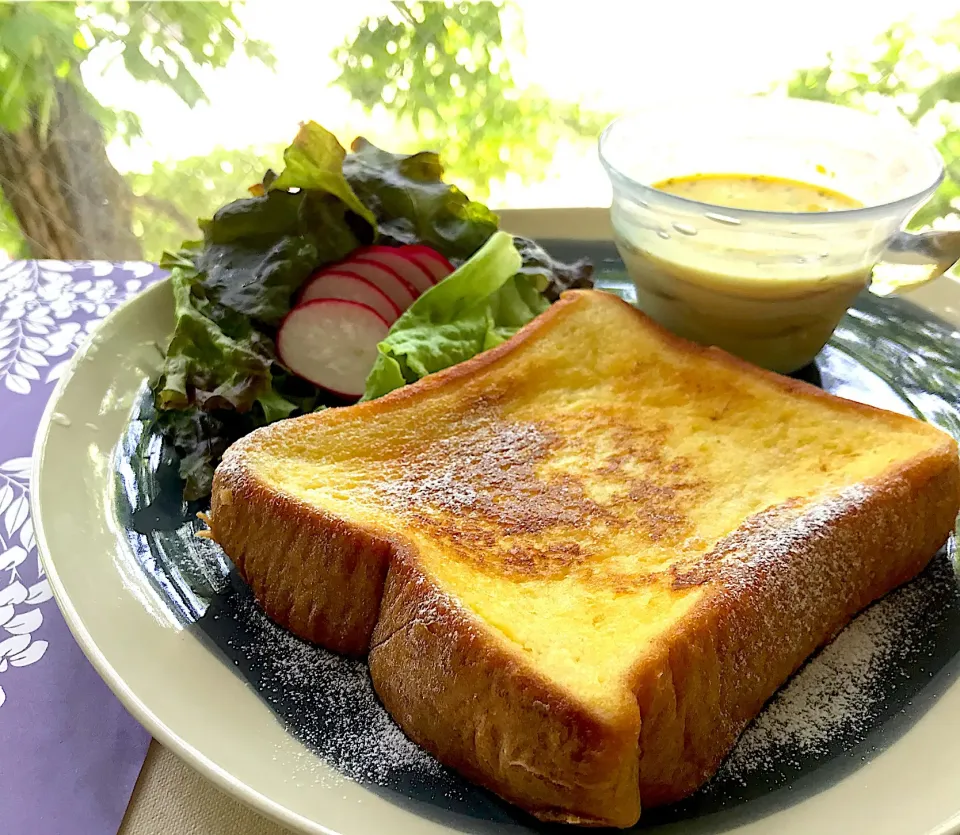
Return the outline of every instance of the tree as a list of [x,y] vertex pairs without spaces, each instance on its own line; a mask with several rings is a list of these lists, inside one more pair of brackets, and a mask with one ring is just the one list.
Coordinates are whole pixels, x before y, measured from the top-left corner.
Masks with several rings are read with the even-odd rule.
[[222,67],[237,49],[268,64],[273,59],[265,44],[245,38],[232,6],[226,2],[78,2],[43,2],[0,4],[0,189],[6,205],[0,206],[0,219],[12,215],[21,236],[16,254],[63,259],[88,258],[127,259],[141,257],[141,246],[133,230],[134,206],[146,196],[135,194],[107,158],[106,144],[116,136],[129,139],[140,134],[139,124],[133,113],[104,108],[84,86],[80,70],[94,50],[109,51],[136,80],[167,85],[191,108],[206,98],[194,72],[199,67]]
[[409,2],[394,2],[391,14],[365,20],[333,57],[342,68],[336,82],[369,111],[379,106],[414,126],[418,136],[441,153],[445,167],[462,179],[469,179],[482,195],[491,180],[513,171],[533,178],[546,172],[560,139],[594,138],[612,116],[585,110],[575,103],[554,101],[537,88],[518,89],[506,54],[504,18],[512,17],[516,24],[513,47],[522,49],[522,32],[514,9],[503,2]]
[[946,72],[936,61],[936,56],[945,52],[955,57],[960,43],[960,14],[942,22],[929,40],[919,38],[907,23],[898,23],[882,34],[876,41],[876,54],[868,58],[852,56],[841,58],[829,53],[826,65],[800,70],[785,86],[789,96],[829,102],[867,109],[876,109],[880,98],[890,101],[913,125],[932,120],[937,122],[941,135],[936,144],[945,162],[946,175],[942,185],[928,203],[917,212],[910,224],[914,227],[927,226],[935,220],[960,211],[960,112],[952,104],[960,102],[960,71]]

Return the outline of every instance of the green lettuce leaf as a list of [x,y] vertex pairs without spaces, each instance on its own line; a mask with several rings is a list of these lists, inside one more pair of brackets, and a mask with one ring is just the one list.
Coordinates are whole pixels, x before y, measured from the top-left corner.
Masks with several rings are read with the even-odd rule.
[[532,279],[537,289],[541,291],[549,302],[557,301],[563,291],[573,289],[590,289],[594,286],[593,267],[589,259],[582,258],[570,264],[555,259],[534,241],[520,237],[514,237],[514,243],[524,263],[519,273]]
[[359,199],[344,176],[344,162],[346,152],[334,135],[313,121],[302,125],[292,144],[284,152],[285,170],[270,184],[271,189],[289,189],[294,188],[330,194],[339,199],[346,208],[364,220],[372,230],[376,227],[376,217]]
[[548,304],[526,276],[516,275],[523,263],[509,234],[497,231],[475,255],[444,280],[420,296],[394,324],[386,337],[378,346],[378,357],[367,379],[363,400],[371,400],[430,374],[464,361],[502,342],[546,308]]
[[206,276],[202,283],[206,292],[223,306],[250,319],[271,326],[278,325],[290,308],[291,298],[316,268],[319,256],[315,243],[304,236],[287,235],[273,240],[246,241],[238,245],[211,245],[205,248],[197,263]]
[[158,410],[155,420],[155,427],[174,448],[179,460],[179,474],[183,484],[183,498],[188,501],[205,498],[210,495],[215,469],[222,456],[231,443],[256,428],[252,413],[241,415],[231,410],[218,410],[210,412],[194,409],[184,410]]
[[268,176],[251,197],[236,200],[217,211],[212,219],[201,223],[205,243],[197,260],[197,269],[205,275],[202,282],[206,294],[225,307],[268,326],[276,326],[289,310],[291,299],[302,284],[320,266],[339,260],[360,246],[372,243],[376,233],[376,218],[352,190],[342,171],[346,152],[335,137],[314,122],[303,124],[292,145],[284,153],[286,166],[278,177]]
[[319,266],[338,260],[362,244],[373,241],[375,216],[362,205],[341,173],[345,151],[333,136],[316,124],[307,123],[285,155],[287,168],[254,196],[233,201],[200,224],[205,238],[164,259],[162,265],[172,269],[176,322],[157,394],[160,409],[231,409],[246,413],[257,402],[268,421],[283,418],[295,411],[296,403],[275,390],[273,369],[275,358],[272,330],[289,311],[294,293]]
[[245,240],[259,237],[276,239],[299,229],[304,194],[264,190],[259,196],[237,199],[218,209],[212,220],[202,221],[205,244],[222,246],[240,243]]
[[432,152],[422,152],[411,155],[392,154],[376,147],[360,136],[352,143],[352,152],[343,160],[343,172],[347,181],[363,203],[372,209],[377,221],[379,235],[383,243],[398,245],[422,243],[429,245],[450,259],[465,259],[476,253],[498,228],[498,216],[482,204],[470,200],[456,187],[442,182],[443,169],[438,155]]
[[202,499],[210,494],[215,469],[229,445],[255,429],[290,416],[291,412],[308,413],[326,406],[320,402],[320,392],[312,385],[292,376],[274,366],[272,386],[265,394],[260,396],[248,411],[240,412],[232,408],[213,408],[213,400],[207,403],[207,410],[198,407],[157,409],[154,426],[175,449],[179,460],[179,474],[184,486],[183,495],[186,500]]
[[175,309],[174,335],[168,347],[162,375],[156,389],[158,406],[162,409],[184,409],[194,405],[204,409],[231,408],[241,412],[248,411],[259,397],[267,395],[272,387],[270,374],[272,346],[249,322],[216,305],[201,295],[195,297],[194,290],[200,283],[200,274],[193,268],[180,263],[172,269],[171,278]]
[[493,326],[485,339],[484,351],[513,336],[522,327],[549,307],[550,302],[538,291],[534,283],[521,272],[510,279],[498,291],[490,297],[490,315]]

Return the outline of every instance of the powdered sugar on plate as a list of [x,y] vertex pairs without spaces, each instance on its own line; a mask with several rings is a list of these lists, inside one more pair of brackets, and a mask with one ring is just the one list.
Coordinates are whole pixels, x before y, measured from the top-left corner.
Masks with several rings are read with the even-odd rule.
[[945,552],[917,579],[890,594],[866,610],[794,676],[747,729],[714,781],[745,783],[752,774],[794,768],[835,753],[839,742],[846,749],[861,741],[877,725],[880,713],[889,712],[890,698],[907,676],[927,681],[933,670],[926,670],[921,660],[934,654],[932,634],[951,610],[955,619],[958,596],[957,579],[951,559]]
[[410,776],[437,779],[445,770],[435,759],[405,736],[377,699],[365,661],[349,659],[300,640],[268,619],[255,603],[248,590],[237,590],[230,595],[231,605],[210,613],[205,629],[287,725],[289,730],[322,760],[347,777],[364,784],[390,785],[398,780],[408,783]]
[[[951,556],[942,552],[920,577],[871,606],[809,663],[777,694],[745,732],[714,780],[690,802],[725,805],[761,795],[857,746],[894,713],[901,713],[953,650],[960,625],[960,595]],[[237,579],[232,589],[199,624],[311,753],[305,755],[304,767],[312,769],[322,761],[348,779],[423,797],[425,792],[443,805],[480,802],[477,791],[404,736],[377,699],[365,662],[343,657],[303,642],[269,620],[255,603],[249,590]],[[675,811],[683,817],[682,804]]]

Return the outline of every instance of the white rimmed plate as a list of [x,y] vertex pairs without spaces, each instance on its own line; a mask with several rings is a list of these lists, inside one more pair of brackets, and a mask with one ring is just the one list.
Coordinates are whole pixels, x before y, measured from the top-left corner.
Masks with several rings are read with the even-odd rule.
[[[229,565],[189,536],[191,521],[162,466],[160,447],[144,439],[130,417],[142,406],[145,381],[155,378],[172,322],[170,286],[163,281],[115,312],[76,358],[58,386],[39,431],[35,457],[33,509],[39,547],[59,605],[84,652],[131,712],[162,742],[233,795],[295,829],[313,833],[418,833],[550,831],[413,753],[369,700],[362,669],[334,658],[313,656],[266,625],[228,575]],[[944,554],[919,595],[931,605],[912,609],[909,630],[898,637],[910,644],[910,652],[867,657],[863,663],[887,665],[861,685],[874,706],[851,724],[838,719],[833,740],[821,739],[813,754],[802,746],[786,751],[761,750],[717,789],[680,808],[646,815],[640,827],[656,832],[831,832],[914,835],[960,831],[960,686],[957,682],[960,612],[951,560]],[[823,384],[834,391],[936,418],[949,428],[955,417],[956,378],[947,372],[960,365],[958,334],[905,302],[868,302],[861,316],[850,319],[819,367]],[[598,264],[611,255],[604,245],[583,245]],[[69,425],[50,419],[55,412],[68,417]],[[313,680],[290,671],[310,668]],[[307,692],[320,692],[319,701],[303,700]],[[331,721],[316,723],[318,711]]]

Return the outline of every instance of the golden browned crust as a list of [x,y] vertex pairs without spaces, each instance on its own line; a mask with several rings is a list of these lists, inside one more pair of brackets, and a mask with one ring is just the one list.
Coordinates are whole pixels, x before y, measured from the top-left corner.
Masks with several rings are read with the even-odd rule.
[[[672,581],[679,587],[708,582],[709,591],[685,620],[646,648],[629,648],[639,656],[630,685],[636,701],[606,717],[593,714],[572,694],[547,681],[494,627],[478,620],[438,589],[405,541],[333,516],[276,490],[247,466],[246,455],[270,426],[231,447],[214,480],[210,532],[233,560],[270,617],[302,637],[342,652],[368,655],[376,692],[405,732],[447,764],[541,818],[594,825],[628,826],[637,820],[641,804],[666,803],[689,794],[714,772],[744,727],[788,676],[867,604],[918,573],[950,534],[960,502],[960,470],[955,443],[944,434],[928,454],[866,487],[846,505],[837,505],[818,526],[806,516],[824,509],[782,506],[747,522],[694,566],[683,565]],[[347,410],[369,419],[408,407],[468,377],[493,376],[518,347],[548,331],[554,318],[568,315],[588,293],[572,292],[506,344],[377,401],[300,420],[339,423]],[[676,351],[704,355],[801,398],[832,398],[819,389],[757,369],[719,351],[691,345],[661,330],[636,313]],[[796,528],[788,559],[772,559],[767,531]],[[897,425],[913,422],[908,418],[849,402],[843,408]],[[601,303],[624,304],[608,296]]]
[[675,628],[658,637],[654,650],[635,667],[633,685],[643,722],[640,737],[640,793],[644,806],[673,802],[690,794],[715,772],[743,729],[787,678],[817,649],[831,640],[860,610],[918,574],[942,545],[955,524],[960,494],[960,471],[949,443],[943,449],[860,491],[856,501],[841,502],[824,526],[797,523],[798,537],[787,559],[772,559],[766,537],[770,527],[789,528],[789,519],[771,518],[753,526],[748,522],[715,548],[734,562],[719,568],[720,584]]
[[394,546],[359,526],[337,519],[277,491],[247,471],[239,455],[217,470],[212,497],[210,520],[211,534],[229,556],[270,617],[300,637],[345,654],[358,655],[366,654],[379,611],[388,564]]
[[543,819],[591,825],[629,826],[639,818],[637,742],[640,720],[636,708],[613,718],[592,716],[573,698],[544,679],[519,652],[447,596],[408,559],[397,559],[390,568],[380,617],[368,660],[375,689],[390,713],[413,740],[466,776]]

